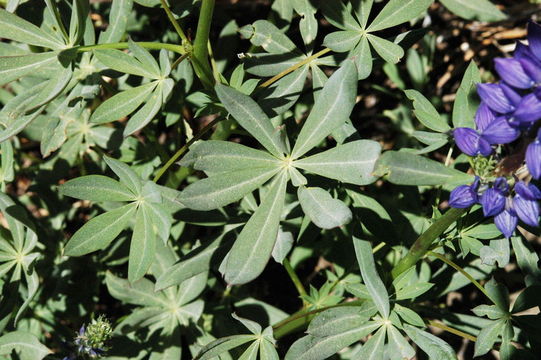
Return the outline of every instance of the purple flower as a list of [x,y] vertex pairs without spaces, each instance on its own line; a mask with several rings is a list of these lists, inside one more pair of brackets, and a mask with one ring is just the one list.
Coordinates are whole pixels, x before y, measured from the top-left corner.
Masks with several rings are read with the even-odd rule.
[[507,86],[503,84],[483,84],[481,83],[477,85],[478,94],[484,103],[486,103],[491,110],[501,114],[508,114],[514,112],[520,100],[520,96]]
[[457,145],[461,151],[468,155],[473,156],[479,155],[486,156],[490,155],[492,152],[492,148],[489,142],[483,139],[479,133],[475,130],[470,128],[461,127],[453,130],[453,134]]
[[537,120],[541,119],[541,101],[535,93],[531,93],[523,97],[517,107],[517,110],[513,113],[512,118],[519,121],[521,123],[529,123],[525,125],[529,125]]
[[479,187],[480,181],[477,176],[475,180],[471,185],[463,185],[459,186],[452,191],[450,195],[449,204],[451,207],[458,208],[467,208],[473,205],[478,202],[478,198],[477,191]]
[[541,25],[538,24],[532,21],[528,22],[528,41],[530,49],[533,54],[537,59],[541,60]]
[[[494,218],[494,222],[496,226],[502,233],[506,238],[510,238],[512,235],[518,223],[518,219],[515,212],[510,206],[506,206],[506,209],[499,214]],[[509,203],[511,202],[511,198],[507,198]]]
[[480,202],[483,208],[483,212],[486,217],[492,216],[496,216],[504,210],[506,202],[506,198],[508,191],[509,187],[505,178],[501,177],[495,180],[495,182],[492,188],[487,189],[480,198]]
[[520,89],[528,89],[532,87],[535,83],[534,79],[527,73],[520,60],[513,58],[497,58],[494,60],[495,64],[495,68],[498,73],[503,80],[505,82],[511,86]]
[[541,177],[541,129],[539,129],[536,139],[528,145],[526,153],[526,164],[529,171],[533,178],[538,179]]

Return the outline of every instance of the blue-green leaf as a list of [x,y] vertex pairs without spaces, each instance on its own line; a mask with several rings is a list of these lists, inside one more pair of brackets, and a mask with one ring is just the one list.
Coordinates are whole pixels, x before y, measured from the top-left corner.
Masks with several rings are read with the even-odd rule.
[[130,201],[135,200],[135,194],[132,192],[125,186],[117,181],[105,176],[99,175],[88,175],[72,179],[61,185],[59,189],[61,194],[79,199],[94,201]]
[[421,15],[433,2],[433,0],[390,0],[378,14],[376,18],[372,22],[366,30],[372,32],[392,27],[413,19]]
[[298,189],[298,197],[303,211],[310,219],[317,226],[324,229],[330,229],[344,225],[350,222],[352,218],[351,210],[341,201],[333,198],[328,192],[320,188],[314,187],[307,188],[301,185]]

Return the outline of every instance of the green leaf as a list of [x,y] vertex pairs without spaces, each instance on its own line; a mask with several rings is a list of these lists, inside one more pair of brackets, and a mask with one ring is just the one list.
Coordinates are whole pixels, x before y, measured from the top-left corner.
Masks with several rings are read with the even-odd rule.
[[47,347],[40,343],[39,339],[34,335],[23,331],[15,331],[6,334],[0,337],[0,355],[4,355],[9,356],[12,352],[14,350],[19,353],[21,360],[40,360],[53,352],[47,348]]
[[49,80],[45,84],[43,88],[36,96],[32,98],[30,102],[26,105],[25,110],[27,113],[40,107],[50,102],[60,95],[68,86],[72,78],[73,74],[72,66],[71,64],[64,68],[59,67],[58,71],[54,72]]
[[253,136],[270,152],[281,159],[286,151],[278,130],[274,128],[269,119],[254,100],[248,96],[230,87],[221,84],[217,84],[215,89],[220,100],[228,112],[236,119],[239,124]]
[[27,44],[53,49],[57,49],[64,48],[64,44],[40,28],[14,14],[8,12],[3,9],[0,9],[0,38],[8,39]]
[[317,226],[324,229],[330,229],[344,225],[350,222],[352,218],[351,210],[340,200],[332,198],[328,192],[320,188],[310,187],[312,188],[306,188],[302,186],[298,188],[298,197],[303,211],[310,219]]
[[115,298],[129,304],[142,306],[155,307],[165,307],[169,306],[167,298],[160,292],[155,292],[153,283],[149,279],[143,278],[134,282],[129,282],[128,280],[120,278],[108,271],[106,272],[105,281],[109,293]]
[[345,30],[361,30],[361,27],[352,15],[350,11],[344,4],[341,0],[339,1],[322,1],[320,4],[323,14],[328,22],[334,26],[340,29]]
[[121,183],[125,185],[135,194],[139,195],[141,194],[143,185],[140,176],[136,173],[125,163],[110,157],[104,156],[103,158],[106,163],[111,169],[119,178]]
[[272,343],[266,340],[262,340],[260,344],[260,360],[279,360],[279,356],[275,347]]
[[511,312],[516,313],[528,310],[532,308],[541,306],[541,285],[533,285],[528,287],[523,291],[519,295],[516,300],[514,304]]
[[455,101],[453,107],[452,120],[454,127],[467,127],[474,128],[475,126],[474,118],[479,102],[477,95],[477,83],[481,82],[480,74],[475,62],[471,61],[465,72],[459,88],[456,94]]
[[394,43],[390,41],[374,35],[369,34],[365,36],[378,54],[387,62],[394,64],[399,62],[404,55],[404,51],[401,46]]
[[128,278],[131,283],[138,280],[144,276],[150,267],[154,259],[156,248],[156,235],[153,228],[152,219],[147,207],[143,206],[140,206],[135,215],[135,225],[134,227],[130,245],[128,271]]
[[425,324],[422,318],[414,311],[395,302],[393,310],[394,311],[406,322],[412,325],[419,327],[423,327],[426,325]]
[[363,337],[369,334],[378,327],[381,325],[373,322],[365,322],[363,325],[344,332],[339,333],[324,337],[320,337],[309,335],[297,340],[289,349],[285,356],[285,360],[321,360],[326,359],[340,351],[342,349],[354,343]]
[[109,245],[120,233],[126,226],[134,214],[136,207],[135,202],[112,210],[93,218],[82,226],[69,240],[64,250],[66,256],[79,256],[87,254],[94,251],[102,249]]
[[484,284],[484,287],[489,297],[502,311],[507,312],[509,311],[509,293],[507,288],[503,284],[496,282],[493,278]]
[[296,45],[282,32],[273,24],[266,20],[257,20],[251,25],[247,25],[239,29],[240,34],[244,37],[250,40],[253,45],[262,47],[266,51],[273,54],[299,54]]
[[175,300],[178,305],[182,306],[187,304],[198,297],[205,288],[207,283],[208,277],[208,272],[203,272],[181,283],[178,287],[177,293],[177,297]]
[[188,208],[196,210],[210,210],[219,208],[241,199],[247,194],[253,191],[275,175],[281,168],[249,168],[245,169],[224,173],[197,181],[184,189],[181,193],[178,200]]
[[154,78],[159,79],[161,76],[161,70],[157,62],[147,49],[145,49],[136,43],[129,39],[129,49],[135,57],[142,65],[142,66],[154,76]]
[[240,322],[251,332],[255,335],[261,335],[262,331],[262,328],[260,324],[254,321],[244,318],[240,317],[234,313],[233,312],[232,316],[234,319]]
[[455,184],[465,184],[473,181],[473,176],[448,167],[436,161],[417,155],[405,152],[387,151],[381,155],[376,165],[375,175],[387,175],[387,180],[392,183],[400,185],[432,185]]
[[382,326],[361,348],[354,356],[355,359],[372,360],[378,360],[384,358],[384,344],[386,331],[386,327]]
[[194,360],[208,360],[212,359],[221,354],[229,350],[242,345],[248,342],[256,340],[258,336],[252,335],[234,335],[215,340],[208,344],[204,346],[196,356],[195,356]]
[[389,317],[390,309],[389,296],[384,284],[377,272],[372,252],[372,247],[369,241],[359,239],[353,236],[353,242],[357,259],[360,269],[364,284],[365,284],[371,296],[381,315],[386,319]]
[[299,69],[285,76],[269,87],[263,90],[258,97],[258,102],[263,110],[271,117],[274,117],[283,113],[291,107],[297,101],[301,94],[308,74],[309,67],[305,65]]
[[73,0],[72,7],[72,12],[70,21],[69,34],[69,44],[75,45],[79,44],[83,38],[85,32],[86,26],[86,21],[89,15],[90,8],[89,7],[89,0]]
[[303,155],[317,145],[335,129],[344,123],[349,117],[354,106],[357,87],[357,74],[355,66],[352,61],[346,61],[328,80],[320,94],[311,112],[301,130],[291,154],[292,159],[296,159]]
[[409,99],[413,101],[414,113],[418,119],[423,125],[432,130],[442,133],[449,131],[451,129],[446,120],[440,116],[440,115],[429,101],[419,92],[415,90],[409,89],[404,91],[406,95]]
[[528,277],[541,278],[541,271],[538,265],[539,259],[538,255],[531,247],[529,243],[524,240],[521,236],[511,237],[511,241],[515,255],[518,266],[525,275],[530,275],[525,279],[528,284]]
[[279,229],[276,242],[273,248],[272,252],[272,256],[275,261],[281,264],[293,247],[295,241],[291,232],[285,232]]
[[222,141],[209,140],[207,141],[200,141],[191,146],[189,153],[178,163],[182,166],[193,166],[194,169],[203,171],[208,175],[216,174],[251,168],[275,168],[283,166],[283,162],[277,159],[266,152],[259,150],[253,149],[238,143]]
[[58,61],[56,52],[46,52],[42,53],[34,53],[26,55],[12,56],[4,56],[0,57],[0,85],[3,85],[31,73],[35,74],[40,68],[57,63]]
[[135,58],[122,51],[114,49],[101,49],[93,51],[97,59],[108,68],[124,73],[154,79],[159,79],[161,76],[158,70],[158,76],[151,71],[147,70],[146,66]]
[[126,31],[127,26],[128,22],[128,16],[131,12],[133,7],[133,0],[114,0],[112,3],[110,12],[109,17],[109,24],[106,30],[100,34],[98,43],[102,44],[119,42],[123,37]]
[[447,134],[437,133],[425,131],[414,131],[411,135],[424,144],[428,145],[439,144],[445,145],[448,141],[449,138]]
[[452,12],[461,17],[470,20],[474,19],[487,22],[504,20],[508,17],[503,13],[492,3],[488,0],[441,0],[441,3]]
[[150,97],[152,92],[156,87],[158,83],[157,81],[153,82],[123,91],[117,94],[100,104],[90,117],[90,121],[94,123],[105,123],[121,119],[132,113],[134,111],[144,102]]
[[89,175],[76,178],[68,181],[59,187],[60,193],[63,195],[79,199],[94,201],[130,201],[135,200],[135,195],[126,187],[117,181],[105,176],[99,175]]
[[264,269],[270,257],[277,238],[282,209],[284,204],[287,180],[287,173],[283,173],[275,178],[271,187],[258,208],[246,224],[239,235],[228,255],[223,273],[226,283],[235,285],[247,283],[259,276]]
[[372,70],[373,64],[373,60],[370,45],[367,37],[363,36],[360,41],[359,45],[355,48],[352,55],[355,56],[355,60],[358,70],[358,80],[362,80],[367,78],[370,74]]
[[501,239],[490,240],[489,246],[485,246],[481,247],[479,254],[483,264],[491,265],[498,264],[498,267],[502,268],[506,266],[509,262],[510,258],[510,252],[509,239],[505,238],[499,238]]
[[412,299],[421,295],[427,291],[435,285],[428,282],[417,282],[417,283],[404,287],[396,291],[396,300]]
[[377,160],[381,151],[381,145],[375,141],[367,140],[359,140],[347,143],[318,154],[293,162],[293,166],[297,167],[322,176],[348,183],[359,185],[366,185],[375,181],[376,177],[372,175]]
[[259,351],[259,341],[254,341],[243,353],[238,359],[239,360],[257,360],[257,356]]
[[480,356],[485,354],[491,350],[495,342],[497,341],[505,326],[506,320],[493,321],[490,325],[482,328],[477,337],[475,344],[474,357]]
[[418,328],[407,324],[403,325],[404,330],[413,342],[417,345],[428,355],[430,359],[447,360],[456,360],[457,356],[451,346],[443,340]]
[[169,237],[172,224],[172,219],[168,212],[164,209],[163,205],[149,202],[145,202],[140,205],[146,208],[150,217],[152,226],[154,231],[161,240],[166,244]]
[[315,317],[310,323],[308,327],[307,333],[315,337],[321,337],[321,338],[338,334],[358,328],[367,323],[367,318],[361,315],[360,312],[362,308],[358,306],[344,306],[329,309],[322,312]]
[[141,129],[149,123],[154,118],[161,108],[163,103],[162,93],[163,89],[163,82],[159,81],[154,91],[146,100],[146,104],[134,114],[132,115],[125,128],[122,134],[126,137]]
[[416,353],[412,346],[408,342],[397,329],[393,326],[388,326],[387,331],[389,351],[394,356],[400,357],[402,359],[410,359],[414,357]]
[[506,316],[507,313],[503,311],[498,307],[495,305],[480,305],[472,309],[472,312],[476,315],[481,317],[486,315],[489,319],[496,320]]
[[374,0],[354,0],[351,2],[363,29],[365,29],[367,24]]
[[359,42],[362,36],[363,36],[361,32],[357,30],[347,30],[345,31],[339,31],[328,34],[324,39],[323,46],[327,47],[334,51],[339,52],[346,52],[352,50]]
[[376,18],[372,22],[366,30],[372,32],[392,27],[414,19],[423,14],[428,7],[432,4],[433,0],[390,0],[378,14]]

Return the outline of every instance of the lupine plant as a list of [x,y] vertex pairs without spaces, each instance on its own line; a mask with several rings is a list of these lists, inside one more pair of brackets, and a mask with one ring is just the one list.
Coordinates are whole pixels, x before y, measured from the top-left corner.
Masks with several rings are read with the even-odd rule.
[[539,359],[541,355],[541,271],[538,265],[541,161],[541,26],[536,21],[536,1],[494,2],[487,0],[294,0],[242,1],[188,0],[0,0],[0,287],[0,357],[26,360],[55,359],[241,360],[406,359]]

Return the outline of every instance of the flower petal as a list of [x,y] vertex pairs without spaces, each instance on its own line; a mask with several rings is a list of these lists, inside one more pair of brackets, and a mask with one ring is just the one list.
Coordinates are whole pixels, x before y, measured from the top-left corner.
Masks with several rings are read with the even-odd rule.
[[480,199],[480,202],[483,208],[483,212],[486,217],[493,216],[497,215],[503,211],[505,207],[505,197],[499,190],[492,188],[488,188],[483,194]]
[[532,87],[534,83],[525,71],[521,64],[519,60],[511,58],[496,58],[494,61],[496,70],[502,79],[509,85],[519,89],[528,89]]
[[522,181],[520,181],[516,183],[514,188],[516,193],[520,195],[524,199],[533,201],[541,199],[541,192],[535,185],[531,184],[527,184]]
[[507,238],[511,237],[516,227],[518,222],[518,217],[508,210],[504,210],[494,218],[494,222],[496,226],[502,233]]
[[522,67],[527,75],[532,79],[535,84],[540,84],[541,82],[541,65],[540,63],[535,61],[531,58],[525,56],[525,57],[518,59]]
[[513,118],[517,120],[522,123],[531,123],[541,119],[541,100],[533,92],[523,97],[515,112],[513,114]]
[[539,205],[537,201],[528,200],[522,197],[518,194],[516,194],[513,199],[513,206],[519,218],[525,223],[531,226],[538,226],[539,214]]
[[451,192],[449,201],[449,205],[454,208],[467,208],[477,203],[478,198],[476,192],[473,190],[471,185],[462,185],[457,187]]
[[532,21],[528,22],[528,40],[529,46],[533,54],[541,61],[541,25],[538,24]]
[[460,150],[466,154],[471,156],[475,156],[481,154],[485,156],[492,153],[492,149],[488,143],[480,137],[476,130],[469,128],[458,128],[454,129],[453,133],[456,143]]
[[475,117],[475,121],[478,131],[482,131],[496,118],[494,113],[486,104],[482,102],[479,107],[476,113]]
[[517,139],[520,135],[520,131],[510,126],[506,118],[502,116],[500,116],[490,123],[486,129],[482,132],[481,137],[491,144],[506,144],[512,142]]
[[478,93],[482,100],[484,102],[493,110],[498,113],[505,114],[512,112],[516,109],[515,108],[504,92],[502,86],[499,84],[484,84],[480,83],[477,86]]

